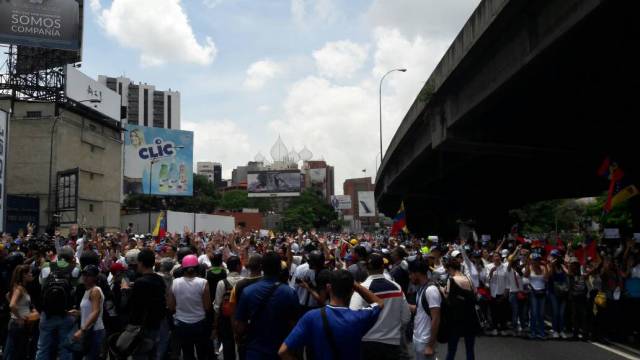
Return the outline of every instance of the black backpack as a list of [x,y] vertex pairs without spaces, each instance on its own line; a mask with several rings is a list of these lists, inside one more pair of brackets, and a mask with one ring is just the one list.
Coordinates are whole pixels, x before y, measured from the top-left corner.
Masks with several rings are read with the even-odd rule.
[[428,303],[426,295],[426,291],[429,286],[436,286],[436,287],[440,293],[441,298],[440,311],[440,322],[438,330],[437,339],[438,343],[447,343],[449,339],[449,335],[448,312],[448,300],[444,296],[438,287],[433,283],[429,283],[422,292],[419,296],[421,296],[422,300],[421,304],[423,308],[427,315],[431,318],[431,312]]
[[51,263],[50,266],[51,271],[47,279],[43,289],[43,295],[42,300],[43,308],[43,312],[49,316],[62,316],[73,307],[73,288],[71,283],[72,277],[73,266],[70,265],[65,268],[61,268],[55,263]]

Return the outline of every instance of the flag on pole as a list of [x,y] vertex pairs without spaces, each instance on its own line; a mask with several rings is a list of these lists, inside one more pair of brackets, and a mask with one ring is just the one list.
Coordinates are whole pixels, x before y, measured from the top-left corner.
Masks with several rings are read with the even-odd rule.
[[158,216],[155,227],[152,234],[155,237],[159,238],[163,238],[166,234],[167,229],[167,225],[165,213],[164,211],[161,211]]
[[603,207],[603,212],[606,216],[614,207],[635,196],[639,193],[638,189],[632,184],[624,183],[624,171],[618,166],[617,162],[612,161],[610,158],[606,158],[603,162],[598,170],[598,175],[609,178],[609,185],[606,202]]
[[392,225],[391,234],[392,236],[396,236],[400,231],[402,231],[408,235],[409,231],[406,225],[406,219],[405,214],[404,203],[402,202],[399,210],[394,218],[393,227]]

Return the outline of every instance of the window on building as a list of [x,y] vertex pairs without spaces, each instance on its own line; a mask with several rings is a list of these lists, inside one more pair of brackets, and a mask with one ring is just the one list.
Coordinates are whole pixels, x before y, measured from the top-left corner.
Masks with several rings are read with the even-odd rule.
[[149,94],[148,89],[144,89],[143,100],[143,125],[148,127],[149,121],[148,107],[149,101]]
[[94,210],[94,206],[93,204],[89,204],[89,212],[93,212]]
[[172,129],[172,99],[171,95],[168,95],[167,98],[167,128]]
[[77,192],[77,172],[72,172],[70,173],[60,173],[58,176],[57,200],[58,210],[68,209],[76,208]]
[[27,111],[26,113],[26,117],[29,118],[38,118],[42,117],[42,112],[40,111]]
[[153,127],[164,128],[164,92],[158,91],[154,91],[153,98]]
[[106,82],[106,86],[110,89],[114,91],[116,90],[117,79],[115,78],[107,78]]
[[118,94],[121,95],[122,95],[122,83],[118,83]]
[[135,85],[129,85],[128,101],[128,105],[127,114],[128,123],[136,125],[140,124],[139,123],[139,86]]

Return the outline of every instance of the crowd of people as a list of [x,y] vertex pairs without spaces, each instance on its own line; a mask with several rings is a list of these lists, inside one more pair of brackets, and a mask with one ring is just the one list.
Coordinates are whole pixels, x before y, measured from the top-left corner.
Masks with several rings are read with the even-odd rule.
[[[553,243],[510,235],[494,242],[471,235],[468,239],[396,238],[380,233],[373,234],[319,233],[313,230],[262,236],[257,232],[246,232],[202,234],[188,231],[159,237],[133,234],[130,228],[120,233],[103,233],[71,226],[68,235],[35,235],[31,228],[15,237],[5,233],[0,244],[0,337],[3,359],[187,359],[426,359],[435,359],[437,353],[454,360],[459,341],[463,338],[467,359],[475,359],[475,336],[522,336],[537,340],[570,339],[628,338],[640,335],[640,246],[633,238],[610,243],[602,241],[593,256],[585,256],[584,244]],[[547,318],[551,323],[550,329],[544,325]]]

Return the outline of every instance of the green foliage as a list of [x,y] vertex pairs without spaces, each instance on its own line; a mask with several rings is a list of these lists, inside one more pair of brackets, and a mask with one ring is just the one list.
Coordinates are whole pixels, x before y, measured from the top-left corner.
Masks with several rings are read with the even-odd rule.
[[141,211],[156,211],[160,209],[167,209],[177,211],[189,212],[210,213],[216,209],[220,201],[220,197],[215,188],[214,184],[205,176],[194,174],[194,195],[191,197],[173,197],[151,196],[143,194],[136,194],[127,196],[124,203],[124,207],[128,209],[138,209]]
[[629,200],[613,208],[608,214],[603,216],[603,207],[606,201],[607,195],[603,195],[598,197],[597,197],[595,202],[587,206],[585,210],[585,215],[598,222],[604,227],[615,227],[624,229],[628,229],[632,228],[632,219]]
[[320,228],[332,225],[336,225],[337,215],[332,207],[322,199],[321,193],[312,189],[308,189],[302,192],[300,196],[292,200],[289,207],[283,215],[281,226],[281,230],[286,231],[294,231],[299,228],[306,230],[313,228]]
[[224,193],[220,203],[220,207],[225,210],[234,211],[249,207],[249,200],[247,192],[242,190],[233,190]]
[[568,230],[575,231],[579,230],[584,224],[593,221],[597,222],[603,227],[617,227],[623,229],[628,229],[632,227],[632,218],[628,201],[618,206],[605,216],[603,216],[603,207],[606,200],[606,194],[595,198],[590,202],[578,201],[571,199],[543,201],[535,203],[529,204],[519,209],[511,210],[510,214],[520,222],[522,231],[526,233],[547,233],[555,231],[557,222],[557,227],[559,231],[564,231]]

